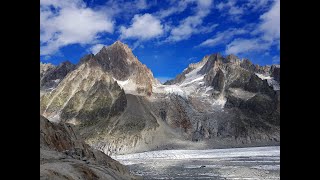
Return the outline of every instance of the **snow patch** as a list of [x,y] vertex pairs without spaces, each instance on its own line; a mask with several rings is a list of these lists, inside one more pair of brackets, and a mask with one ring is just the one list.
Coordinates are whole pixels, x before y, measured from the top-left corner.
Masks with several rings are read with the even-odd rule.
[[273,77],[269,76],[263,74],[255,73],[259,78],[263,80],[268,79],[273,79],[271,78]]
[[280,85],[276,80],[275,81],[273,77],[264,75],[263,74],[255,73],[259,78],[263,80],[267,80],[269,86],[272,86],[274,90],[280,90]]
[[182,86],[186,86],[193,83],[197,81],[199,81],[203,80],[204,76],[205,75],[198,77],[190,81],[183,81],[183,83],[179,85]]
[[129,77],[127,80],[123,81],[118,80],[114,78],[113,77],[114,81],[117,81],[118,85],[126,92],[124,93],[136,94],[136,92],[137,86],[135,82],[133,82]]
[[170,85],[165,87],[164,86],[164,91],[168,94],[174,94],[179,95],[186,98],[187,96],[186,94],[179,86],[175,85]]

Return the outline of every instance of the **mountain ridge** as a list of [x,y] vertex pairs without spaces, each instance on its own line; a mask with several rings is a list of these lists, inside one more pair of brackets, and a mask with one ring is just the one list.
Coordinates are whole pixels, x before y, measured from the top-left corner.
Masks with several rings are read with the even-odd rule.
[[[129,47],[118,40],[110,46],[102,48],[96,55],[90,54],[80,59],[74,70],[70,71],[54,89],[45,93],[41,98],[40,113],[52,121],[71,123],[79,130],[81,135],[89,145],[108,154],[127,153],[145,151],[153,149],[170,147],[181,148],[194,148],[243,146],[270,144],[277,144],[280,140],[280,67],[276,65],[268,66],[261,66],[255,65],[247,59],[240,60],[237,56],[231,54],[225,57],[218,53],[205,56],[201,61],[191,64],[180,74],[174,79],[163,84],[159,83],[153,76],[152,72],[135,57]],[[48,69],[52,66],[48,65]]]

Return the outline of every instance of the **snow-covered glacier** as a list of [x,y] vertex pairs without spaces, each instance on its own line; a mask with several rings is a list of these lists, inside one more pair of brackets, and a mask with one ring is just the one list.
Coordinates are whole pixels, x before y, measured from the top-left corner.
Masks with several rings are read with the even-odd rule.
[[144,176],[144,179],[258,179],[280,179],[280,146],[272,146],[270,147],[258,147],[240,148],[220,149],[198,150],[166,150],[154,151],[132,154],[112,156],[115,159],[128,166],[133,173]]

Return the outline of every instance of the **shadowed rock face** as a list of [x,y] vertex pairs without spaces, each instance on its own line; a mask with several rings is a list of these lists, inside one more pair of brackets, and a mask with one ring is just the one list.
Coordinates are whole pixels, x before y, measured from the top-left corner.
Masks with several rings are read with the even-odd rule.
[[280,83],[280,65],[272,65],[270,71],[271,71],[271,75],[275,78],[274,79]]
[[89,145],[85,144],[84,142],[77,134],[69,124],[61,124],[52,123],[42,116],[40,116],[40,179],[84,179],[82,180],[91,179],[112,179],[116,180],[121,179],[139,179],[139,177],[131,175],[125,166],[114,160],[100,151],[92,149]]
[[75,69],[76,65],[73,64],[68,61],[64,61],[66,62],[63,62],[59,65],[55,67],[55,66],[48,64],[44,64],[40,63],[40,90],[45,90],[43,91],[50,90],[56,87],[60,82],[67,74]]
[[55,66],[50,63],[44,63],[40,62],[40,82],[41,80],[46,73],[55,67]]
[[131,49],[126,45],[119,41],[117,41],[110,46],[102,48],[100,52],[95,55],[91,60],[96,61],[102,67],[104,71],[109,72],[114,78],[118,80],[123,81],[130,79],[138,86],[136,90],[144,94],[152,94],[152,83],[155,82],[152,72],[136,58],[133,54]]

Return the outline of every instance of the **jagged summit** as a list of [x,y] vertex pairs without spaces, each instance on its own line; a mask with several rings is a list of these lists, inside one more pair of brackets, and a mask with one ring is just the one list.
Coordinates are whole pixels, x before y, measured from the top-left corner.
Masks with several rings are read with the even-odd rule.
[[263,74],[268,76],[273,74],[275,68],[277,72],[280,67],[279,65],[274,65],[270,66],[268,65],[264,66],[260,66],[257,64],[253,64],[249,59],[243,58],[245,59],[240,59],[240,58],[233,54],[228,55],[224,56],[220,53],[218,52],[210,55],[206,55],[202,60],[196,63],[191,63],[182,73],[177,75],[175,78],[164,83],[166,85],[181,83],[182,81],[186,79],[185,75],[198,68],[201,67],[196,73],[197,74],[205,75],[209,73],[212,69],[217,69],[218,67],[227,65],[228,66],[235,66],[240,67],[248,71],[255,73]]
[[84,56],[74,70],[67,74],[60,83],[49,92],[41,97],[41,103],[40,112],[51,121],[68,122],[73,124],[77,127],[88,144],[107,153],[144,151],[158,148],[158,145],[173,144],[179,141],[193,141],[206,140],[210,145],[221,141],[221,145],[244,144],[253,142],[260,143],[279,142],[280,104],[280,66],[261,66],[254,64],[249,59],[241,59],[233,54],[225,56],[219,53],[207,55],[199,62],[190,64],[186,69],[173,80],[165,84],[157,83],[153,76],[151,71],[136,58],[129,47],[120,41],[116,41],[112,45],[105,47],[96,55],[91,54]]
[[115,41],[111,46],[114,45],[127,46],[127,45],[119,40]]
[[109,72],[116,81],[124,88],[126,92],[134,93],[134,92],[150,94],[152,93],[152,85],[155,81],[152,73],[150,69],[149,69],[137,59],[137,57],[133,54],[131,49],[125,44],[120,41],[116,41],[116,42],[109,46],[102,48],[101,51],[91,58],[94,60],[102,67],[104,71]]

